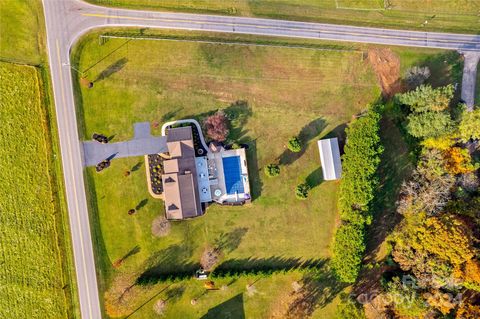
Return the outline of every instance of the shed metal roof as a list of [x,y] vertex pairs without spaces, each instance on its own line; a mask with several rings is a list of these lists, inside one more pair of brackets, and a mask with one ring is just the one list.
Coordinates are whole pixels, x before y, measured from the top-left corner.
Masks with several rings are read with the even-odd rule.
[[324,180],[335,180],[341,178],[342,169],[339,146],[337,137],[328,139],[319,140],[318,143],[323,175]]

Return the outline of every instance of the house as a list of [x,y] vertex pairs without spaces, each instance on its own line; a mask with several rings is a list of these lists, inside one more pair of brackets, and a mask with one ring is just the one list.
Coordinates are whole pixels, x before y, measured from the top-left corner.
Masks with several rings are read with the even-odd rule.
[[167,219],[178,220],[196,217],[204,214],[204,207],[211,202],[216,202],[223,205],[242,205],[251,201],[246,154],[244,148],[227,150],[222,146],[210,145],[206,154],[195,151],[195,145],[191,126],[173,128],[166,128],[166,143],[168,152],[162,155],[165,159],[163,163],[163,172],[162,176],[163,194]]
[[195,217],[203,214],[202,208],[199,200],[200,196],[198,186],[194,146],[193,142],[192,131],[190,127],[182,127],[169,130],[167,137],[167,146],[170,159],[164,160],[164,172],[162,176],[163,189],[165,202],[166,214],[168,219],[182,219]]
[[323,175],[324,180],[336,180],[341,178],[342,170],[338,140],[337,138],[332,138],[328,139],[318,140],[318,145]]

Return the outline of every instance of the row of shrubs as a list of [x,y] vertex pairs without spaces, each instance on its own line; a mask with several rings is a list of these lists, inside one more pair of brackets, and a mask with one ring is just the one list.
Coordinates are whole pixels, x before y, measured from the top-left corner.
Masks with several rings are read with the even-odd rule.
[[[268,277],[277,274],[285,274],[297,271],[302,272],[308,272],[318,270],[325,264],[322,261],[317,263],[307,263],[298,265],[275,267],[255,267],[243,269],[237,268],[233,269],[227,268],[222,268],[221,265],[213,270],[208,276],[209,279],[236,279],[247,276],[262,277]],[[175,283],[191,279],[193,271],[181,271],[183,272],[167,273],[162,274],[156,273],[145,273],[136,279],[136,284],[143,285],[156,284],[161,282],[164,283]]]
[[371,224],[372,216],[370,207],[378,182],[377,170],[380,163],[380,159],[383,149],[380,143],[379,131],[380,127],[379,123],[383,106],[375,105],[370,108],[368,112],[351,123],[346,130],[347,140],[342,158],[342,164],[343,168],[339,199],[339,209],[342,222],[336,232],[333,250],[332,266],[338,279],[344,282],[352,283],[356,281],[365,249],[365,226]]

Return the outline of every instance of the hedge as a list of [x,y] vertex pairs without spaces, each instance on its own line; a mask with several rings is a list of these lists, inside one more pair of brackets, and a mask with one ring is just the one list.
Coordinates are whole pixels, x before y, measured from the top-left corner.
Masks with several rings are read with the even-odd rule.
[[383,148],[380,143],[379,131],[380,127],[379,123],[383,106],[375,105],[363,116],[352,122],[346,131],[347,141],[342,158],[342,166],[343,170],[339,198],[339,207],[342,224],[336,232],[333,253],[332,264],[336,275],[339,280],[350,283],[354,282],[358,274],[365,249],[364,238],[364,226],[371,223],[372,215],[370,206],[379,182],[377,172]]

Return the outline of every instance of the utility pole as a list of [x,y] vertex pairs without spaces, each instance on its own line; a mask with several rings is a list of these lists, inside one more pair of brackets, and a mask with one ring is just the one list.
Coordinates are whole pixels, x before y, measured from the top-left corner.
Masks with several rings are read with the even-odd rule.
[[92,88],[93,86],[93,82],[92,82],[85,77],[84,72],[83,72],[76,68],[71,65],[72,64],[66,63],[62,63],[62,65],[70,68],[77,72],[80,76],[80,83],[85,86],[89,88]]

